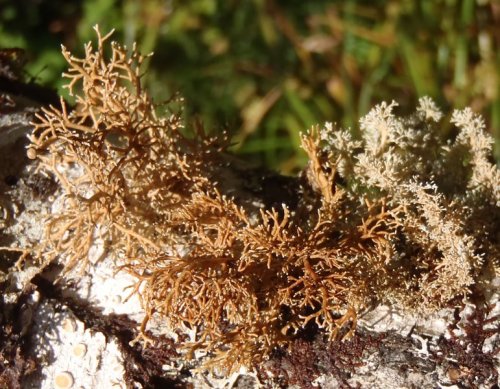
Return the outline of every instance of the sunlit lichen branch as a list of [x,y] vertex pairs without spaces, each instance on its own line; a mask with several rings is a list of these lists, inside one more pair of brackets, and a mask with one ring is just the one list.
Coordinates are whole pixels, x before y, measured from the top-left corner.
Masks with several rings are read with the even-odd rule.
[[[238,201],[238,193],[229,195],[222,168],[232,169],[222,153],[227,140],[209,138],[198,128],[193,128],[194,139],[184,136],[180,114],[167,114],[164,118],[141,85],[143,58],[133,46],[131,51],[113,41],[110,56],[106,55],[110,34],[103,36],[98,33],[98,48],[85,45],[85,57],[79,60],[64,49],[63,54],[69,64],[69,90],[76,99],[76,107],[47,108],[37,118],[27,154],[58,179],[63,191],[60,209],[48,219],[43,243],[36,252],[45,262],[59,259],[68,271],[90,267],[89,251],[97,238],[105,241],[118,270],[127,271],[138,280],[133,290],[141,296],[146,314],[143,330],[152,316],[161,317],[174,331],[195,331],[196,337],[184,345],[190,357],[199,349],[209,354],[205,366],[229,372],[241,366],[252,366],[266,358],[276,346],[287,345],[302,329],[315,324],[330,340],[346,338],[355,332],[358,312],[377,303],[386,303],[416,314],[432,312],[467,295],[480,277],[488,280],[497,270],[499,204],[498,191],[500,185],[498,168],[487,161],[492,149],[481,120],[467,110],[453,114],[453,120],[463,131],[452,144],[438,131],[442,114],[430,99],[422,98],[415,114],[403,119],[393,114],[397,103],[381,104],[361,120],[361,139],[354,139],[351,134],[332,125],[315,126],[300,139],[310,161],[294,186],[300,197],[297,204],[266,208],[248,204],[263,204],[255,193],[253,202]],[[469,149],[471,163],[465,165],[456,150]],[[449,168],[459,179],[451,182]]]

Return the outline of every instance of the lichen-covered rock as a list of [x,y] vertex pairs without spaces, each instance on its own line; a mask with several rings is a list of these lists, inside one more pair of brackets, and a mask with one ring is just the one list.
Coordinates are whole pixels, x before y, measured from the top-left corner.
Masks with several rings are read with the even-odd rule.
[[[360,120],[361,139],[329,124],[313,128],[300,139],[310,161],[298,178],[284,180],[259,170],[243,169],[226,152],[227,139],[208,138],[200,128],[184,129],[179,114],[162,115],[141,84],[143,56],[114,42],[107,57],[107,36],[98,35],[98,48],[87,45],[82,60],[63,50],[68,66],[69,89],[77,101],[73,110],[64,102],[38,114],[28,149],[30,165],[57,182],[59,189],[43,201],[38,214],[30,216],[34,202],[26,197],[3,236],[16,236],[8,249],[23,254],[17,264],[24,272],[7,263],[9,285],[16,285],[16,275],[34,269],[3,304],[18,304],[26,288],[36,289],[44,299],[34,306],[29,320],[34,358],[46,361],[42,367],[43,385],[69,386],[84,380],[79,374],[100,376],[100,366],[86,370],[77,363],[105,358],[107,349],[116,348],[117,383],[149,385],[152,381],[171,384],[209,379],[216,385],[243,385],[259,381],[269,386],[332,387],[387,387],[387,381],[402,387],[460,384],[478,387],[498,382],[498,301],[500,173],[491,162],[491,142],[479,117],[467,109],[451,115],[458,134],[452,138],[441,131],[442,114],[430,99],[422,97],[414,115],[403,118],[394,115],[395,103],[382,103]],[[271,180],[282,185],[283,202],[265,192]],[[253,179],[254,184],[242,184],[241,171]],[[57,320],[62,311],[73,324]],[[186,378],[185,371],[193,371],[194,380]],[[52,352],[62,358],[44,357]],[[9,206],[15,195],[3,201]],[[387,307],[387,317],[379,315]]]

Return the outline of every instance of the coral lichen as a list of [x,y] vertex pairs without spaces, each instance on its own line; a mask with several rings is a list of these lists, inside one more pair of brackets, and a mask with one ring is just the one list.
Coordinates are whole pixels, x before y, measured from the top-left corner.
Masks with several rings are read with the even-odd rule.
[[227,139],[210,138],[198,127],[185,130],[180,114],[165,112],[163,117],[141,84],[143,56],[114,42],[108,55],[108,36],[98,34],[98,48],[87,43],[83,60],[62,49],[69,66],[67,87],[76,100],[76,107],[48,108],[38,117],[27,154],[55,176],[65,193],[61,211],[50,215],[42,244],[35,250],[43,266],[59,258],[68,271],[89,267],[88,253],[96,239],[103,240],[118,269],[132,273],[137,279],[134,291],[141,296],[147,316],[142,328],[154,314],[164,319],[173,330],[196,333],[191,342],[185,344],[189,356],[199,349],[209,355],[205,365],[230,372],[241,366],[252,366],[268,356],[276,346],[290,344],[298,331],[313,322],[331,339],[348,338],[355,330],[358,311],[377,303],[388,303],[414,313],[430,313],[466,295],[477,282],[494,276],[499,250],[498,229],[500,175],[497,167],[488,162],[492,146],[481,119],[468,110],[454,112],[452,120],[461,130],[453,142],[440,132],[441,112],[429,98],[422,98],[415,114],[403,119],[392,113],[397,104],[382,103],[361,120],[361,140],[330,124],[312,129],[302,137],[302,145],[310,161],[294,185],[300,197],[296,204],[264,208],[257,197],[252,203],[242,200],[246,195],[228,189],[227,174],[234,159],[226,154]]

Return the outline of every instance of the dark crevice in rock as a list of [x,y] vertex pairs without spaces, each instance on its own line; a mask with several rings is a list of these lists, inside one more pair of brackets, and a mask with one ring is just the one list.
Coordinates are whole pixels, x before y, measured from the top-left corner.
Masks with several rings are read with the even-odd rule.
[[8,286],[8,282],[2,282],[0,285],[0,294],[4,297],[0,299],[0,388],[20,389],[25,378],[37,371],[36,362],[29,354],[30,345],[29,341],[30,337],[29,330],[31,323],[22,323],[23,311],[33,291],[29,290],[21,292],[14,303],[9,303],[5,301],[5,293]]
[[136,338],[139,332],[137,329],[138,323],[130,319],[127,315],[103,314],[101,310],[87,303],[65,296],[63,288],[46,279],[42,275],[38,275],[33,278],[32,282],[41,294],[47,298],[55,300],[70,309],[77,319],[83,322],[85,326],[93,331],[103,333],[107,339],[114,338],[117,342],[124,359],[125,378],[129,388],[134,388],[136,383],[140,383],[143,388],[182,388],[186,386],[182,381],[181,377],[172,378],[166,377],[162,370],[162,366],[176,360],[179,356],[176,350],[176,346],[173,340],[163,337],[156,337],[151,334],[147,335],[155,340],[155,346],[144,348],[140,343],[136,343],[132,346],[130,342]]

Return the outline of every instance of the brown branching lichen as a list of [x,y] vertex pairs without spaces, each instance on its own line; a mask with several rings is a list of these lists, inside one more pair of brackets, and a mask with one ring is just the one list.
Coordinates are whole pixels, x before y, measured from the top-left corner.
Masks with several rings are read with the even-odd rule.
[[[42,167],[55,175],[64,191],[56,212],[47,221],[44,241],[37,251],[44,265],[59,257],[68,271],[76,268],[86,270],[90,250],[97,240],[103,242],[119,269],[130,272],[138,279],[134,290],[141,296],[147,315],[143,327],[154,314],[164,319],[173,330],[194,334],[186,347],[189,355],[201,350],[209,355],[205,366],[230,371],[242,365],[251,366],[267,357],[275,347],[288,345],[296,333],[312,322],[324,331],[330,340],[351,336],[355,327],[359,310],[376,302],[390,303],[412,312],[431,312],[468,293],[470,287],[496,265],[488,250],[498,250],[494,217],[485,225],[478,219],[470,189],[489,199],[488,210],[498,213],[498,169],[487,162],[489,144],[476,118],[466,111],[453,117],[464,133],[455,143],[470,145],[472,174],[462,187],[448,186],[444,169],[456,155],[437,129],[441,114],[429,99],[423,99],[414,117],[400,120],[391,112],[396,103],[380,105],[362,120],[363,140],[354,140],[346,131],[314,128],[301,139],[310,161],[296,187],[302,196],[296,205],[256,209],[227,192],[222,168],[229,163],[223,152],[227,140],[212,139],[196,128],[194,139],[187,136],[179,114],[162,117],[141,84],[143,56],[111,42],[111,52],[106,56],[108,35],[98,35],[98,48],[87,43],[83,60],[62,49],[69,66],[67,86],[76,99],[76,108],[46,109],[35,124],[28,155],[39,160]],[[473,223],[490,234],[477,240],[469,226]],[[481,135],[477,144],[471,140],[476,132]]]
[[[499,316],[491,314],[491,306],[484,306],[466,314],[460,321],[460,317],[449,326],[448,337],[442,336],[431,352],[431,359],[437,362],[446,373],[449,384],[472,388],[490,387],[494,388],[498,384],[499,376],[497,365],[498,356],[500,349],[496,335],[500,334]],[[494,341],[487,345],[488,340]]]
[[317,380],[322,375],[326,375],[335,380],[335,384],[329,384],[343,389],[360,388],[359,384],[350,384],[349,380],[363,364],[363,356],[369,353],[373,354],[380,350],[380,346],[383,341],[382,336],[362,335],[358,334],[347,341],[341,341],[325,342],[321,337],[311,340],[305,340],[300,338],[293,340],[286,351],[281,349],[274,351],[269,361],[258,367],[258,371],[262,381],[271,381],[274,385],[269,387],[287,388],[292,386],[296,386],[306,389],[315,389],[323,387]]

